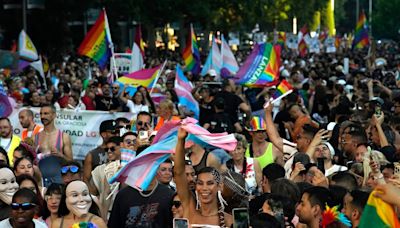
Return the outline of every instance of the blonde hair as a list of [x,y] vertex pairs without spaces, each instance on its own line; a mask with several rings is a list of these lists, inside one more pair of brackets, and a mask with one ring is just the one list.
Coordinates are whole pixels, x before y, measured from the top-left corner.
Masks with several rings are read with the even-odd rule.
[[234,133],[235,139],[237,140],[238,144],[239,146],[239,144],[246,150],[248,146],[248,143],[246,137],[243,135],[238,133]]

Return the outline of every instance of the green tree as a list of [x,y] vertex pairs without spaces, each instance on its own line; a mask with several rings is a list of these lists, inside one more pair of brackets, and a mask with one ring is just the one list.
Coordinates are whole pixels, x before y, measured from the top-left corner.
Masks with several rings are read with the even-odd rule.
[[397,39],[397,41],[400,37],[399,31],[400,32],[399,18],[400,0],[389,0],[391,1],[383,0],[375,0],[376,7],[373,13],[372,23],[373,33],[374,37],[381,39],[383,38],[390,39]]

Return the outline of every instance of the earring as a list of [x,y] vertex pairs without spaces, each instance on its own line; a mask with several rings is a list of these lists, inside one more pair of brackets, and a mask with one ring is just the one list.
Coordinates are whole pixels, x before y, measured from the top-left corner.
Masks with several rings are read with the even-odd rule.
[[196,203],[196,210],[199,210],[201,205],[200,204],[199,195],[198,197],[198,193],[199,192],[195,191]]
[[222,209],[223,210],[225,209],[225,205],[228,205],[226,201],[224,199],[222,195],[222,194],[221,190],[218,190],[217,195],[219,201]]

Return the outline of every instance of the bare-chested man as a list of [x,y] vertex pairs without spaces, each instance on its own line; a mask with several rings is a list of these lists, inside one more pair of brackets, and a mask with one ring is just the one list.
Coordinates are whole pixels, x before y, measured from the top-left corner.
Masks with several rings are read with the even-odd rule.
[[54,106],[43,106],[40,110],[40,115],[41,121],[45,128],[35,137],[35,142],[38,147],[38,153],[58,156],[64,158],[68,160],[73,160],[73,155],[71,145],[71,140],[68,134],[63,132],[62,130],[56,128],[54,122],[56,118],[56,110]]

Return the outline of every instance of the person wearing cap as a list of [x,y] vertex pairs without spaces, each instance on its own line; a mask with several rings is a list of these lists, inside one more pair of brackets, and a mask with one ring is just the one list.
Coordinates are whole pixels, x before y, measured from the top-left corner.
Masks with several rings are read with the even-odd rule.
[[275,162],[276,163],[283,165],[283,153],[276,147],[270,142],[266,141],[266,130],[267,126],[263,118],[259,116],[254,116],[250,122],[250,127],[246,129],[248,130],[252,138],[252,142],[250,144],[247,148],[245,154],[246,157],[253,157],[258,161],[260,165],[260,169],[262,169],[268,165]]
[[108,214],[112,207],[113,202],[116,194],[112,197],[108,198],[109,194],[115,189],[113,188],[118,188],[117,184],[110,185],[107,180],[112,177],[121,165],[120,161],[121,157],[121,146],[122,138],[118,136],[113,136],[107,141],[106,146],[106,150],[107,154],[108,162],[104,164],[98,166],[91,172],[90,187],[91,194],[98,196],[99,201],[101,206],[100,210],[101,212],[101,216],[104,220],[108,219],[109,214]]
[[103,141],[101,145],[100,145],[96,148],[88,152],[85,158],[84,163],[84,167],[83,178],[84,182],[89,183],[90,178],[92,170],[93,170],[99,165],[105,164],[107,161],[107,151],[105,151],[106,146],[106,142],[112,137],[116,135],[117,131],[116,130],[117,123],[113,120],[105,120],[100,124],[100,128],[99,129],[100,135]]
[[334,155],[335,155],[335,151],[331,144],[328,142],[322,142],[317,146],[315,148],[314,153],[311,158],[316,164],[317,159],[321,158],[324,159],[324,164],[325,176],[330,176],[335,173],[338,172],[343,171],[347,171],[347,167],[338,165],[337,164],[333,164],[332,160]]

